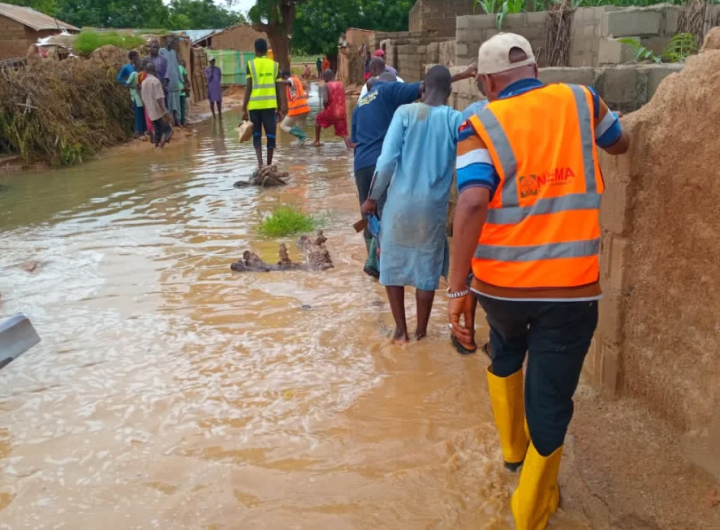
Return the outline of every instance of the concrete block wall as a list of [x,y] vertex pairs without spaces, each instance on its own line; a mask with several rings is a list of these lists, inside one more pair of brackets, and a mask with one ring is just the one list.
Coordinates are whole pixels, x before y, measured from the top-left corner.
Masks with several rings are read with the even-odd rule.
[[[496,15],[468,15],[456,17],[456,51],[457,65],[467,65],[476,60],[479,48],[482,43],[498,33]],[[515,33],[525,36],[536,51],[545,47],[546,33],[545,22],[546,12],[537,13],[523,13],[507,15],[502,21],[502,31]]]
[[410,31],[426,31],[433,32],[435,36],[449,38],[455,36],[455,20],[457,16],[474,13],[474,4],[473,0],[418,0],[410,11],[409,22],[409,27]]
[[[559,82],[592,86],[612,110],[626,113],[637,110],[648,102],[655,93],[661,81],[666,77],[682,70],[682,64],[641,64],[621,65],[611,67],[562,67],[542,68],[538,71],[540,79],[547,84]],[[474,80],[465,80],[453,84],[449,104],[458,110],[463,110],[473,102],[484,98],[475,85]],[[453,73],[459,73],[464,67],[450,68]]]
[[[606,6],[577,9],[573,15],[571,30],[571,41],[568,66],[577,67],[620,64],[631,62],[634,58],[634,50],[630,46],[617,42],[618,38],[633,37],[641,44],[659,54],[663,51],[676,31],[681,7],[668,4],[660,4],[645,8],[625,8]],[[465,65],[475,60],[480,45],[498,32],[495,15],[465,15],[456,19],[457,64]],[[502,31],[518,33],[526,37],[535,50],[539,65],[545,66],[544,50],[546,46],[546,11],[508,15],[502,21]]]
[[370,49],[384,48],[386,54],[385,58],[387,63],[397,69],[400,76],[407,82],[419,81],[423,78],[426,64],[440,62],[440,50],[445,58],[454,48],[454,44],[447,44],[447,39],[443,37],[438,37],[432,32],[414,32],[376,33]]

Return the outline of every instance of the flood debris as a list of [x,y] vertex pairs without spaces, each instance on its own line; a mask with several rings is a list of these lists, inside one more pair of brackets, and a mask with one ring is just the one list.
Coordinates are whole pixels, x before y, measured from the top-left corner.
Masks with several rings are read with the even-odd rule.
[[327,240],[322,231],[318,231],[317,237],[302,236],[298,242],[298,246],[305,254],[305,263],[294,263],[289,256],[287,247],[283,242],[279,247],[279,261],[275,264],[268,264],[253,252],[246,250],[241,259],[231,265],[231,270],[238,272],[261,272],[295,270],[323,271],[334,267],[329,252],[324,245]]
[[275,164],[270,166],[266,166],[255,171],[249,181],[238,181],[234,183],[234,188],[242,188],[251,186],[270,187],[284,186],[289,175],[288,172],[280,172]]

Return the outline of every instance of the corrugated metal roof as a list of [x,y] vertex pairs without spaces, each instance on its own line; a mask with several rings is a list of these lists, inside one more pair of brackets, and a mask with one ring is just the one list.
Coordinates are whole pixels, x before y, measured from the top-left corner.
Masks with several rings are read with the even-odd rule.
[[32,8],[0,3],[0,16],[5,16],[37,31],[44,30],[63,29],[73,31],[80,31],[78,28],[37,11]]
[[204,39],[212,35],[217,32],[222,31],[221,29],[205,29],[201,30],[180,30],[176,33],[185,33],[190,39],[191,43],[195,43]]

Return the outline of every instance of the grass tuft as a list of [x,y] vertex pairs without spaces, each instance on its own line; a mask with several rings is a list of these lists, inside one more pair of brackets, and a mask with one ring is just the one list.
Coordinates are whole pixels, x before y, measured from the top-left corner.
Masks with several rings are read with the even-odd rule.
[[306,214],[300,210],[292,206],[280,206],[275,209],[272,214],[263,220],[258,227],[258,231],[261,235],[271,237],[281,237],[314,231],[318,223],[315,218]]
[[73,49],[82,54],[88,55],[102,46],[107,45],[112,45],[124,49],[133,49],[142,46],[145,42],[143,38],[135,35],[121,35],[115,32],[100,33],[89,30],[83,30],[76,38],[73,44]]

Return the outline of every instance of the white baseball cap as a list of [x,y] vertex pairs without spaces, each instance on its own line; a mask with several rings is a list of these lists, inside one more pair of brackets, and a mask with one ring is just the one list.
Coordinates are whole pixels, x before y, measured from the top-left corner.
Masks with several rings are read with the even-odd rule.
[[[489,75],[507,71],[537,63],[528,39],[520,35],[512,33],[499,33],[484,42],[480,47],[478,55],[478,74],[484,74]],[[521,61],[515,62],[510,62],[510,51],[514,48],[520,49],[526,54],[527,58]]]

